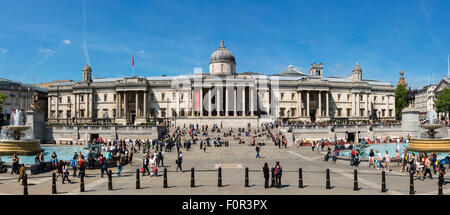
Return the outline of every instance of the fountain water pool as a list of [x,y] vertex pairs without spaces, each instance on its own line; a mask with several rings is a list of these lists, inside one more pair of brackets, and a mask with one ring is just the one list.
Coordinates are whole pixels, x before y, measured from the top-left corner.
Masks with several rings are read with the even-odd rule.
[[[88,154],[88,150],[81,146],[41,146],[44,151],[44,160],[46,161],[50,161],[53,150],[56,154],[58,158],[58,160],[62,160],[69,161],[71,160],[75,151],[78,153],[81,151],[85,157],[86,158]],[[20,160],[20,164],[26,164],[28,165],[36,163],[34,161],[36,154],[32,155],[22,156],[18,156]],[[12,159],[12,155],[7,155],[3,156],[0,156],[0,159],[5,162],[10,163],[11,163]]]
[[[365,153],[360,157],[363,158],[369,158],[369,153],[372,148],[376,157],[376,153],[377,149],[384,157],[384,155],[387,150],[390,157],[395,157],[395,153],[397,148],[398,150],[401,158],[403,151],[410,145],[407,143],[388,143],[384,144],[371,144],[367,147]],[[448,152],[436,152],[437,158],[438,159],[444,159],[445,157],[450,155],[450,153]],[[351,153],[351,151],[341,151],[340,153],[339,151],[339,156],[350,157]],[[408,153],[413,153],[418,154],[418,152],[412,151],[408,151]]]

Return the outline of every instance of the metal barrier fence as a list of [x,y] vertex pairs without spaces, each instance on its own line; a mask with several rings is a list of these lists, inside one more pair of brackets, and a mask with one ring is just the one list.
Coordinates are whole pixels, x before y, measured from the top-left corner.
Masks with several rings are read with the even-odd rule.
[[[298,188],[305,188],[303,178],[304,174],[325,174],[326,179],[325,184],[325,189],[332,189],[331,182],[331,173],[335,173],[342,174],[347,172],[339,171],[334,172],[327,168],[325,171],[318,171],[304,170],[300,167],[297,171],[291,170],[283,170],[282,173],[298,173]],[[217,187],[223,187],[222,180],[223,182],[223,175],[222,168],[220,167],[216,169],[202,169],[196,170],[193,168],[182,172],[191,172],[190,183],[190,187],[196,187],[195,176],[195,172],[217,172]],[[51,185],[52,194],[57,194],[56,177],[56,173],[52,173],[52,176],[38,176],[30,177],[26,174],[22,177],[23,193],[24,195],[28,195],[28,179],[33,178],[41,178],[52,177],[52,187]],[[244,187],[251,187],[249,182],[250,180],[250,172],[255,173],[263,173],[263,170],[250,170],[247,166],[244,169]],[[356,191],[360,190],[358,183],[358,174],[380,176],[380,174],[372,173],[358,173],[357,168],[352,171],[354,176],[353,185],[353,190]],[[414,186],[414,175],[410,174],[411,175],[388,175],[391,177],[409,177],[410,183],[409,194],[412,195],[416,193]],[[271,183],[270,187],[276,187],[280,185],[274,168],[272,168],[270,177],[271,179]],[[385,171],[381,171],[381,192],[388,192],[387,188],[386,175]],[[168,172],[180,172],[173,170],[169,171],[166,167],[163,170],[163,188],[169,188],[168,183]],[[122,173],[130,173],[130,175],[135,174],[136,178],[136,189],[140,189],[140,170],[137,168],[135,172],[129,171],[130,172],[125,171]],[[443,191],[442,187],[445,179],[439,174],[438,183],[438,195],[443,195]],[[83,172],[80,176],[80,192],[85,192],[85,173]],[[112,179],[112,170],[107,170],[108,182],[108,190],[113,190]],[[16,180],[16,178],[2,178],[0,181],[12,180]],[[89,176],[97,176],[101,173],[90,173]]]

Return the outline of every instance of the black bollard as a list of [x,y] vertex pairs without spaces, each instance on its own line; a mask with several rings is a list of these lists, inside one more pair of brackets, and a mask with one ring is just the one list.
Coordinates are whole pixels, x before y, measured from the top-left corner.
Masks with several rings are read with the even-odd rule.
[[356,191],[358,191],[358,182],[357,175],[357,171],[355,168],[354,173],[354,186],[353,190]]
[[276,169],[272,168],[272,175],[271,173],[272,178],[271,183],[271,187],[275,187],[275,170]]
[[381,192],[386,192],[387,191],[386,188],[385,173],[384,169],[382,172],[382,185]]
[[52,194],[56,194],[57,193],[56,184],[56,173],[53,173],[52,176]]
[[80,192],[84,192],[85,191],[84,182],[84,175],[85,177],[84,172],[82,172],[80,178],[81,176],[80,181]]
[[113,189],[112,186],[112,172],[113,171],[109,170],[108,175],[108,190],[112,190]]
[[443,192],[442,187],[444,179],[441,174],[439,174],[438,185],[438,195],[443,195]]
[[299,168],[299,183],[298,187],[300,188],[304,188],[303,183],[302,172],[302,168]]
[[220,166],[218,169],[218,187],[222,187],[222,169]]
[[248,171],[249,171],[247,166],[245,169],[245,187],[249,187],[249,178]]
[[330,175],[328,167],[326,170],[326,189],[331,189],[330,182]]
[[410,174],[410,189],[409,194],[414,194],[415,193],[414,189],[414,185],[413,174]]
[[191,187],[195,187],[195,182],[194,173],[194,169],[192,166],[191,171]]
[[27,178],[27,174],[25,173],[22,180],[23,180],[23,187],[24,185],[23,195],[28,195],[28,187]]
[[140,179],[139,174],[140,176],[140,171],[138,167],[136,170],[136,189],[140,189]]
[[164,188],[168,188],[167,173],[167,168],[164,168],[164,175],[163,173],[164,177],[163,182],[163,186]]

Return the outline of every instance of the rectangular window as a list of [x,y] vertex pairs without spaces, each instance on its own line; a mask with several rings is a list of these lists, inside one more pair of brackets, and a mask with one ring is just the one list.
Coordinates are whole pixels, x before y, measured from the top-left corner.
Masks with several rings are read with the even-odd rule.
[[165,118],[166,116],[166,110],[167,109],[163,108],[161,110],[161,117]]
[[347,101],[350,101],[350,94],[347,94]]
[[80,111],[80,117],[83,118],[85,117],[85,111],[86,110],[82,109]]
[[382,116],[385,117],[385,109],[382,109]]
[[165,93],[161,93],[162,102],[163,101],[165,100]]
[[291,111],[290,116],[295,117],[296,115],[296,108],[291,108]]
[[116,94],[113,94],[113,101],[116,101]]
[[339,108],[337,110],[337,115],[340,116],[341,116],[342,112],[341,114],[342,110],[343,109]]
[[295,94],[293,92],[291,95],[291,100],[294,100],[295,96]]
[[389,109],[389,116],[392,117],[393,115],[392,114],[393,110],[391,109]]
[[341,94],[338,94],[337,102],[338,101],[340,100]]
[[362,117],[364,113],[365,109],[364,108],[360,108],[360,116]]
[[118,117],[117,114],[116,109],[113,109],[113,117]]
[[61,111],[60,109],[57,114],[57,118],[61,118],[63,113],[62,109]]
[[104,94],[104,101],[107,101],[107,94]]
[[351,116],[351,108],[347,108],[347,116]]
[[51,111],[51,115],[50,113],[51,118],[55,118],[55,111]]
[[81,102],[84,102],[84,96],[82,94],[80,97]]
[[71,103],[71,96],[68,96],[67,99],[67,103]]
[[280,100],[283,100],[284,94],[285,93],[281,93],[280,96]]
[[283,117],[284,116],[285,108],[280,108],[280,116]]

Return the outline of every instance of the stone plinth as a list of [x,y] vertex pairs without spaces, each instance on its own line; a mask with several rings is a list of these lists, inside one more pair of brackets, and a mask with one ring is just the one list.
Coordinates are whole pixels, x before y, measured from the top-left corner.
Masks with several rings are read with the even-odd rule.
[[419,111],[414,109],[415,108],[408,107],[410,108],[405,108],[402,112],[402,127],[401,125],[402,136],[406,136],[408,135],[412,137],[419,137],[421,136],[421,132],[422,130],[419,125]]

